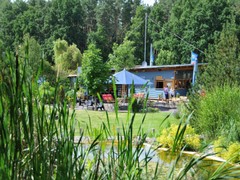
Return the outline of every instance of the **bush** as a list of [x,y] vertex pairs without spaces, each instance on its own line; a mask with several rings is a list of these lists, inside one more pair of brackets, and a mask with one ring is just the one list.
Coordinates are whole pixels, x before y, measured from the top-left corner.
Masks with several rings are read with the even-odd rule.
[[185,104],[183,103],[179,103],[177,106],[177,111],[176,109],[173,113],[173,116],[177,119],[179,119],[185,115],[188,114],[188,111]]
[[75,94],[74,89],[72,89],[66,92],[66,96],[65,97],[67,101],[69,104],[69,105],[73,105],[74,99],[75,101],[74,96],[74,92]]
[[221,157],[234,163],[239,163],[240,161],[240,143],[238,142],[229,142],[226,137],[220,136],[214,143],[214,152],[218,154]]
[[[194,130],[191,126],[187,126],[183,139],[182,143],[179,144],[178,149],[182,149],[185,145],[187,150],[198,150],[200,147],[201,146],[200,139],[199,135],[196,134]],[[158,142],[162,144],[163,146],[168,148],[172,148],[174,144],[174,140],[178,129],[178,125],[172,125],[168,128],[163,130],[159,138],[158,137]]]
[[50,104],[51,103],[53,103],[54,99],[54,95],[55,87],[54,89],[51,85],[50,87],[49,81],[48,83],[47,81],[43,83],[39,86],[39,91],[40,99],[45,99],[46,102]]
[[134,94],[134,98],[135,98],[133,103],[132,105],[132,109],[133,113],[141,112],[143,109],[145,100],[144,95],[143,93],[137,93],[139,94]]
[[240,125],[239,127],[240,119],[240,112],[239,108],[240,96],[240,91],[239,86],[235,86],[231,87],[227,85],[223,87],[216,87],[211,91],[207,91],[205,96],[199,98],[199,102],[196,105],[195,114],[195,118],[193,122],[192,120],[192,125],[197,131],[202,133],[212,140],[226,133],[229,141],[234,141],[239,140],[240,134]]

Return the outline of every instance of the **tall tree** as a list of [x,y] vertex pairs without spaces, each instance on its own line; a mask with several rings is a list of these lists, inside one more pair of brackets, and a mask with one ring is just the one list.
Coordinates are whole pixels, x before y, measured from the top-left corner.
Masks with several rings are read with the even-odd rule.
[[[86,41],[87,35],[86,37],[86,33],[84,30],[84,26],[85,26],[83,18],[84,18],[84,10],[83,12],[81,1],[77,0],[70,0],[72,1],[64,0],[52,0],[48,6],[48,12],[45,18],[43,30],[47,35],[45,38],[45,50],[48,50],[47,51],[52,48],[49,47],[53,47],[53,41],[57,40],[58,38],[63,39],[64,39],[71,44],[76,44],[79,49],[83,51],[85,49]],[[46,54],[50,57],[51,57],[53,52],[51,51],[50,51]]]
[[97,49],[96,46],[97,45],[91,44],[88,47],[88,49],[84,51],[83,55],[82,64],[82,71],[81,78],[85,87],[87,87],[88,90],[91,95],[96,96],[98,92],[99,93],[103,92],[104,89],[108,79],[110,76],[110,71],[106,63],[104,63],[101,56],[100,49]]
[[104,61],[107,61],[108,56],[111,52],[113,50],[111,50],[113,43],[117,41],[119,39],[119,35],[118,37],[120,31],[119,26],[120,25],[119,20],[121,7],[121,3],[117,0],[101,0],[98,5],[98,7],[96,11],[97,25],[97,31],[90,34],[89,37],[89,43],[95,43],[97,46],[97,48],[101,49]]
[[114,68],[117,71],[119,71],[125,68],[130,68],[134,67],[135,63],[134,62],[135,58],[134,55],[135,47],[133,46],[133,42],[132,42],[128,40],[124,40],[124,42],[123,43],[119,45],[115,44],[113,46],[113,53],[109,55],[109,62],[110,66]]
[[0,28],[2,32],[0,34],[4,40],[3,42],[5,47],[8,47],[12,49],[13,50],[15,50],[16,46],[20,45],[22,43],[23,35],[22,26],[23,22],[18,20],[24,12],[25,11],[29,8],[28,7],[27,3],[21,0],[17,0],[19,1],[10,2],[12,1],[5,1],[1,2],[1,8],[3,13],[1,14],[0,23]]
[[134,64],[141,64],[144,58],[144,43],[145,25],[145,15],[146,11],[144,8],[144,6],[139,6],[136,11],[136,14],[132,20],[132,25],[131,23],[130,29],[126,34],[126,39],[134,43],[133,44],[133,45],[136,49],[134,54],[135,60]]
[[83,9],[85,12],[84,11],[85,18],[84,16],[85,23],[84,21],[85,26],[85,30],[87,34],[93,31],[96,31],[97,29],[96,11],[97,10],[98,0],[83,0]]
[[209,47],[206,57],[208,64],[201,78],[201,82],[200,83],[205,85],[206,88],[212,88],[216,86],[221,86],[227,84],[229,85],[237,83],[240,84],[240,47],[239,40],[237,37],[237,29],[238,29],[234,21],[230,22],[232,23],[226,23],[224,26],[223,30],[220,35],[220,38],[216,38],[215,40],[215,44]]
[[[189,63],[189,56],[190,52],[194,50],[197,51],[200,56],[199,61],[201,62],[204,56],[203,51],[207,49],[209,44],[213,44],[215,35],[220,33],[222,29],[223,24],[229,20],[231,13],[231,9],[230,11],[232,5],[230,1],[221,0],[217,0],[209,1],[204,0],[196,1],[198,0],[188,1],[180,0],[175,3],[172,9],[170,18],[168,22],[161,26],[159,40],[154,41],[154,46],[158,51],[165,50],[169,51],[175,56],[171,62],[162,62],[165,64]],[[160,62],[163,57],[159,56]]]
[[[19,55],[22,65],[24,65],[24,63],[28,63],[27,64],[28,69],[26,69],[24,70],[28,72],[24,72],[27,73],[27,77],[36,77],[37,73],[40,68],[42,60],[42,50],[40,45],[32,36],[31,38],[29,34],[26,34],[23,39],[23,41],[24,41],[22,45],[20,45],[20,50]],[[27,55],[29,57],[24,57]],[[25,52],[28,51],[27,53]]]
[[54,51],[55,63],[58,74],[58,75],[71,73],[76,72],[77,68],[77,67],[81,65],[81,61],[82,57],[80,50],[77,48],[75,44],[69,46],[67,41],[59,39],[58,40],[54,42]]

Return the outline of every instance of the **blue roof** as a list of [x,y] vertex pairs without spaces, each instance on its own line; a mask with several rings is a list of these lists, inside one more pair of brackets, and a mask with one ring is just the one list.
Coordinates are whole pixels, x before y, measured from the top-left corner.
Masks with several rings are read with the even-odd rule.
[[131,73],[125,69],[121,71],[114,74],[113,76],[115,77],[116,83],[117,84],[122,84],[129,85],[133,83],[133,81],[135,85],[143,85],[149,83],[147,84],[151,84],[150,82],[132,73]]

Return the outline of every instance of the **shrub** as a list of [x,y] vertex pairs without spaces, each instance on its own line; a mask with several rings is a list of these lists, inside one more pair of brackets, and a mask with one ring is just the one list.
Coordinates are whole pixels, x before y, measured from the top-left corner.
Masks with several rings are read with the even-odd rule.
[[226,137],[220,136],[214,143],[214,152],[218,154],[221,157],[234,163],[239,163],[240,161],[240,143],[238,142],[229,142]]
[[47,82],[42,83],[39,87],[39,91],[40,99],[44,99],[49,103],[53,103],[54,97],[54,93],[55,89],[51,86],[50,86],[49,82],[45,81]]
[[159,112],[159,109],[158,108],[148,107],[147,110],[147,112]]
[[226,137],[221,136],[216,140],[214,142],[214,152],[217,153],[220,157],[224,156],[222,155],[226,150],[227,152],[227,147],[229,146],[229,142],[228,142]]
[[239,163],[240,161],[240,143],[238,142],[234,142],[233,144],[232,142],[228,148],[228,152],[227,150],[223,155],[223,158],[227,159],[231,159],[229,160],[234,163]]
[[135,99],[132,105],[132,110],[134,113],[141,112],[143,109],[145,100],[144,95],[143,93],[136,93],[138,94],[134,94],[134,97]]
[[200,97],[198,102],[196,105],[195,114],[195,118],[192,122],[192,126],[199,132],[203,133],[205,135],[210,139],[215,139],[219,136],[226,134],[229,141],[234,141],[239,139],[240,135],[239,122],[240,124],[240,113],[239,109],[240,95],[240,91],[239,86],[232,86],[227,85],[223,87],[217,87],[210,91],[207,91],[205,97]]
[[[183,142],[178,145],[178,149],[182,149],[185,145],[187,150],[195,150],[199,149],[201,145],[200,140],[200,139],[199,135],[196,134],[194,130],[191,126],[187,126],[185,133],[183,137]],[[174,144],[174,139],[176,135],[178,129],[178,125],[174,125],[174,124],[168,128],[163,130],[159,138],[158,137],[158,142],[162,144],[165,147],[172,148]]]
[[173,113],[173,116],[177,119],[179,119],[185,115],[188,114],[188,111],[185,104],[184,103],[180,103],[178,104],[177,105],[177,111],[176,109]]
[[74,101],[74,89],[72,89],[66,92],[66,99],[69,104],[72,105]]

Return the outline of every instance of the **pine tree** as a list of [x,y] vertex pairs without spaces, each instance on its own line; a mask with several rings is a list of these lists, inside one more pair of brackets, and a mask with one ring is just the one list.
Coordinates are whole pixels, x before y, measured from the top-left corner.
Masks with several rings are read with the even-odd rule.
[[231,23],[227,22],[224,26],[224,27],[220,35],[220,39],[216,38],[215,41],[214,45],[210,46],[207,52],[206,59],[208,63],[207,67],[201,77],[201,82],[200,83],[204,84],[206,88],[211,88],[215,86],[221,86],[225,84],[233,84],[237,83],[240,84],[240,49],[239,40],[237,37],[237,25],[236,25],[234,20],[233,19]]

